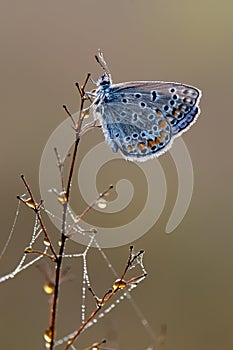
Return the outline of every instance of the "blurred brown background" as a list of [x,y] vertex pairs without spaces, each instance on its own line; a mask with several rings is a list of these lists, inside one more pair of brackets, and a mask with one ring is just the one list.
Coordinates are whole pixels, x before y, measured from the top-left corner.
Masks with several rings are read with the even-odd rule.
[[[162,156],[160,160],[167,177],[168,191],[166,206],[157,224],[145,235],[135,243],[136,249],[145,248],[145,263],[149,276],[133,293],[134,299],[148,321],[153,331],[157,336],[162,322],[167,324],[166,350],[231,350],[233,346],[233,280],[232,185],[232,63],[233,59],[232,26],[233,2],[224,0],[219,2],[207,0],[185,1],[145,0],[106,1],[102,0],[70,1],[22,1],[16,2],[2,1],[0,7],[1,79],[1,184],[1,226],[0,251],[8,236],[17,204],[16,195],[25,192],[19,177],[22,171],[28,178],[35,193],[39,196],[38,172],[41,153],[50,134],[66,117],[61,105],[65,102],[73,113],[78,110],[78,99],[73,83],[82,80],[89,70],[95,79],[102,73],[93,58],[99,47],[103,50],[107,59],[115,82],[135,80],[152,80],[179,81],[199,87],[204,92],[201,103],[202,113],[197,123],[184,137],[193,162],[195,185],[191,204],[183,221],[171,235],[166,235],[164,231],[176,197],[177,185],[176,172],[169,154]],[[0,286],[0,347],[6,349],[43,349],[43,332],[47,326],[48,310],[47,298],[42,292],[43,276],[33,267]],[[102,322],[83,335],[79,348],[106,337],[121,349],[145,349],[153,341],[130,304],[126,300]],[[77,278],[65,285],[62,300],[59,329],[61,335],[74,328],[80,319],[79,314],[81,270],[79,265],[71,270]],[[16,265],[29,239],[32,228],[32,214],[23,207],[14,238],[1,263],[1,275],[10,272]],[[90,253],[89,266],[95,290],[99,294],[108,289],[112,280],[97,252]],[[125,264],[129,248],[125,246],[120,248],[107,249],[106,253],[119,273]],[[119,178],[131,176],[126,164],[119,168]],[[106,169],[106,184],[111,183],[111,169]],[[81,251],[81,247],[73,242],[73,250]],[[48,222],[48,228],[56,234],[55,228]],[[96,131],[96,138],[103,138],[102,134]],[[133,175],[134,166],[130,165]]]

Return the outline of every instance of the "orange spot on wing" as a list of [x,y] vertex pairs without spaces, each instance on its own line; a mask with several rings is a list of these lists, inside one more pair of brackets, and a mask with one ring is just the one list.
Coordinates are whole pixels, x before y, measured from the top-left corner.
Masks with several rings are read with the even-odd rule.
[[175,116],[179,115],[180,111],[178,109],[174,109],[172,113],[174,116]]
[[129,152],[133,150],[133,147],[129,145],[127,147],[127,151]]
[[179,110],[184,111],[186,110],[186,106],[184,105],[180,105],[179,108]]
[[137,150],[142,150],[146,148],[146,144],[142,142],[140,143],[139,143],[137,148],[139,149]]
[[160,134],[161,137],[163,138],[167,135],[165,131],[161,131]]
[[159,123],[159,126],[163,128],[166,127],[167,123],[165,120],[161,120]]
[[153,140],[151,139],[149,140],[148,141],[148,147],[151,148],[157,143]]

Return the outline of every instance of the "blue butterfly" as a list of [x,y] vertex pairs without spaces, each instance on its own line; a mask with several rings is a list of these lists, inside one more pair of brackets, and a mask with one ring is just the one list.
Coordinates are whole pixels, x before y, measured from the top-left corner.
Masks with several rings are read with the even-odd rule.
[[104,74],[96,81],[97,89],[87,95],[93,99],[90,109],[94,116],[94,120],[100,120],[106,141],[114,152],[120,151],[125,158],[132,161],[144,161],[158,156],[167,151],[172,145],[174,139],[189,129],[191,125],[195,123],[200,112],[199,103],[201,96],[201,91],[197,88],[179,83],[156,81],[136,81],[113,84],[110,72],[104,59],[103,55],[100,51],[96,59],[104,71]]

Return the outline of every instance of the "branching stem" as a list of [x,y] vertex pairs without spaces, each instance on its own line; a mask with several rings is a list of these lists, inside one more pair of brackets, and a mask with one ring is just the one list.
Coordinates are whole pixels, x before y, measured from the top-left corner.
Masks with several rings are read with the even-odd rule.
[[[80,139],[80,134],[82,123],[83,118],[82,117],[82,112],[84,105],[85,99],[85,88],[89,78],[91,74],[88,74],[85,80],[83,85],[79,89],[81,99],[81,103],[79,115],[76,127],[74,125],[75,133],[75,140],[70,168],[69,173],[67,185],[65,191],[66,200],[63,206],[61,237],[60,241],[61,243],[58,258],[56,262],[56,267],[55,284],[52,303],[51,306],[49,331],[50,335],[50,350],[52,350],[54,345],[56,318],[58,300],[60,283],[61,271],[63,256],[65,248],[65,244],[68,237],[65,234],[66,231],[67,213],[70,197],[70,192],[71,188],[74,169],[77,156],[77,151]],[[74,121],[72,117],[67,108],[63,106],[66,111],[71,118],[74,124],[75,125]]]

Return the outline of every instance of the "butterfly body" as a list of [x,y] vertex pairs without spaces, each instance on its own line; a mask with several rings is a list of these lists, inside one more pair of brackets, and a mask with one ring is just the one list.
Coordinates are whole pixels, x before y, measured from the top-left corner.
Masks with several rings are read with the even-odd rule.
[[196,120],[200,112],[199,103],[201,95],[201,91],[194,87],[179,83],[152,81],[138,81],[113,84],[110,73],[107,70],[104,75],[97,80],[97,88],[94,94],[94,101],[91,107],[95,118],[100,120],[106,141],[114,152],[120,151],[126,159],[134,161],[144,161],[158,156],[166,151],[170,148],[175,137],[179,136],[188,129]]

